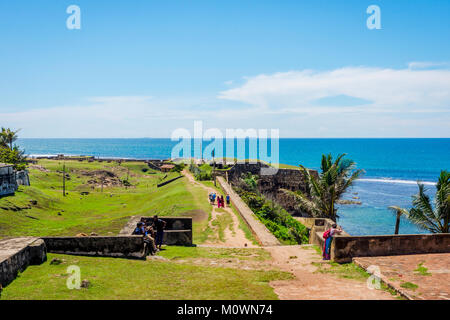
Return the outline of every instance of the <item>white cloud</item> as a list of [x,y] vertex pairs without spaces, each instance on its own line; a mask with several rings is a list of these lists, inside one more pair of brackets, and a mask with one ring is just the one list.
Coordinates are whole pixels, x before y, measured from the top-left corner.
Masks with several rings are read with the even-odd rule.
[[437,68],[441,68],[450,67],[450,63],[446,62],[438,62],[421,61],[417,62],[411,62],[408,64],[408,68],[411,69],[420,69]]
[[[219,98],[174,96],[164,98],[145,96],[112,96],[88,98],[84,104],[59,106],[0,114],[1,125],[17,129],[22,128],[21,137],[96,137],[100,138],[107,137],[169,137],[175,128],[185,128],[192,131],[193,120],[203,120],[205,128],[231,128],[280,129],[281,137],[450,137],[450,70],[390,69],[357,67],[324,71],[303,70],[248,77],[243,84],[221,92]],[[333,97],[345,97],[338,102]]]
[[[434,111],[438,112],[449,111],[450,103],[450,70],[423,70],[401,69],[389,69],[362,67],[350,67],[327,71],[318,71],[308,70],[284,72],[267,75],[264,74],[246,78],[246,82],[241,86],[223,91],[219,94],[220,99],[243,102],[269,111],[284,112],[316,113],[329,112],[353,112],[357,111],[378,112],[422,111],[427,112]],[[342,95],[373,102],[360,107],[348,106],[335,106],[331,103],[327,106],[319,106],[313,103],[319,99]]]

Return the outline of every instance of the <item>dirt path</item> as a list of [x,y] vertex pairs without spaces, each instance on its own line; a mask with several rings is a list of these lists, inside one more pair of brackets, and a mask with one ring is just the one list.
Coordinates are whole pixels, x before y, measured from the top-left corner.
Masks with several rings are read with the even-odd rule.
[[342,278],[334,274],[328,273],[317,273],[317,264],[323,263],[320,255],[311,247],[297,245],[299,246],[288,246],[264,247],[271,253],[273,260],[273,265],[294,275],[296,279],[290,280],[274,281],[270,283],[274,290],[281,300],[368,300],[393,299],[393,296],[387,292],[381,290],[369,289],[364,281]]
[[[231,208],[227,207],[222,208],[218,209],[216,203],[212,208],[211,220],[209,221],[209,225],[210,229],[218,233],[218,227],[213,223],[218,222],[221,216],[227,215],[231,216],[232,222],[231,224],[226,225],[223,231],[224,233],[224,241],[207,241],[203,244],[208,245],[218,245],[226,247],[256,247],[252,242],[245,237],[245,234],[241,228],[239,228],[240,221],[239,220]],[[208,194],[218,192],[214,188],[208,187],[203,184],[196,181],[192,174],[186,170],[181,173],[188,179],[189,183],[202,188],[208,192]],[[209,203],[209,198],[204,199]]]

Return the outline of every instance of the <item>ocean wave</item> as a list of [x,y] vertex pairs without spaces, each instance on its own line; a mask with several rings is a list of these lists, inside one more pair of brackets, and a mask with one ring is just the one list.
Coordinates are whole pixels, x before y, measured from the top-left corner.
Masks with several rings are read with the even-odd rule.
[[[390,179],[359,179],[356,181],[369,182],[387,183],[396,184],[404,184],[417,185],[417,183],[418,181],[410,180]],[[422,184],[426,185],[435,186],[436,184],[435,182],[421,181],[419,181]]]

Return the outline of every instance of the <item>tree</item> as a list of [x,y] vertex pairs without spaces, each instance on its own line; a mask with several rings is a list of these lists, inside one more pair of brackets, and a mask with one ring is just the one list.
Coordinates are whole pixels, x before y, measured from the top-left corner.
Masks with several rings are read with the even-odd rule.
[[396,216],[395,234],[397,235],[399,233],[400,219],[402,215],[406,216],[408,215],[408,211],[405,209],[395,206],[390,206],[389,208],[394,211],[394,212]]
[[317,177],[302,165],[299,166],[305,176],[307,192],[305,193],[299,191],[295,192],[285,189],[281,189],[286,193],[294,196],[297,202],[297,206],[311,214],[314,217],[329,218],[335,221],[338,217],[337,212],[336,203],[350,186],[362,175],[364,171],[360,169],[356,170],[356,162],[344,158],[346,154],[339,155],[334,162],[331,153],[327,155],[322,155],[321,167],[321,171]]
[[21,130],[12,131],[11,129],[2,127],[1,129],[0,138],[0,144],[4,146],[9,146],[10,149],[13,150],[13,142],[14,142],[18,139],[18,135],[16,134]]
[[18,171],[24,170],[26,167],[26,160],[24,155],[24,151],[19,150],[16,145],[12,150],[7,147],[0,147],[0,163],[2,163],[13,164],[15,169]]
[[436,187],[436,193],[433,205],[430,198],[426,193],[425,186],[418,181],[419,193],[413,196],[412,207],[410,210],[400,208],[405,214],[409,221],[416,225],[420,228],[431,232],[432,233],[449,233],[450,207],[450,172],[443,170],[440,174]]

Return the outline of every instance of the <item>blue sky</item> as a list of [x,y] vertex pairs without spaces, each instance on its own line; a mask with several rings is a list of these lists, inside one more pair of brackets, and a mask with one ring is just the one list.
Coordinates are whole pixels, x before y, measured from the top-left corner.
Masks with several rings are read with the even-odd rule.
[[[207,127],[228,128],[279,128],[282,137],[450,137],[450,1],[375,1],[252,1],[248,0],[194,1],[120,1],[79,0],[63,1],[0,1],[0,7],[0,125],[21,129],[22,137],[169,137],[173,130],[180,127],[191,129],[195,120],[204,120]],[[81,30],[67,30],[66,25],[66,8],[73,3],[81,8]],[[369,30],[366,26],[366,8],[374,3],[381,8],[381,30]]]

